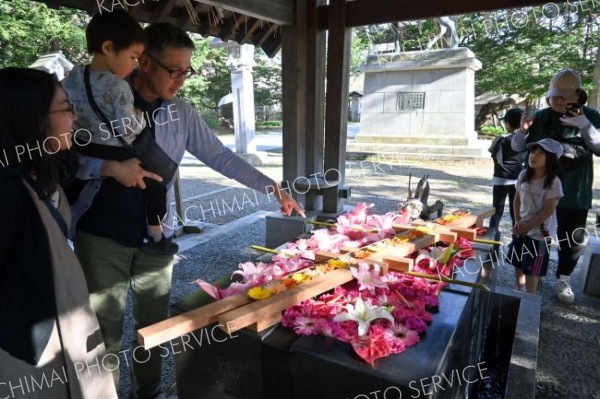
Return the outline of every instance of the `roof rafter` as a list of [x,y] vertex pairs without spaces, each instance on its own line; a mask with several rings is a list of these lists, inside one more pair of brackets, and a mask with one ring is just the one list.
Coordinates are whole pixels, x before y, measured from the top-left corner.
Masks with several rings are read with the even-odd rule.
[[[406,21],[426,19],[443,16],[504,9],[517,8],[544,4],[544,0],[468,0],[460,1],[432,0],[417,2],[406,0],[355,0],[347,2],[347,11],[346,26],[351,27],[401,21]],[[330,6],[319,6],[319,29],[327,29],[327,16]]]
[[292,11],[293,1],[287,0],[194,0],[202,3],[223,8],[223,9],[231,11],[267,21],[280,25],[289,25],[293,24],[293,13]]

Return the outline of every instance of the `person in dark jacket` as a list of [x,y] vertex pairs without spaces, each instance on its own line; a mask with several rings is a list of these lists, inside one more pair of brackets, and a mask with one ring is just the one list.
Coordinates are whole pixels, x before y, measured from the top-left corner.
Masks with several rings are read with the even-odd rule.
[[[586,227],[588,212],[592,205],[592,190],[594,171],[593,155],[600,155],[600,113],[595,109],[584,105],[586,97],[579,73],[572,69],[563,69],[554,75],[550,82],[546,98],[548,106],[536,112],[532,119],[523,118],[520,126],[512,140],[512,147],[517,150],[525,149],[525,145],[546,138],[551,138],[562,144],[564,152],[559,161],[564,196],[560,200],[556,209],[558,228],[557,232],[558,262],[556,273],[558,290],[557,295],[560,301],[570,303],[574,302],[574,294],[570,284],[570,277],[576,266],[586,244],[588,234]],[[569,110],[568,106],[575,107]]]
[[515,223],[515,218],[513,208],[515,193],[515,187],[519,174],[524,168],[524,162],[527,155],[527,151],[516,151],[511,148],[511,141],[515,131],[519,127],[523,110],[518,108],[512,108],[507,111],[503,118],[505,130],[508,134],[497,137],[492,143],[489,149],[494,163],[493,186],[493,206],[496,210],[494,215],[490,218],[489,228],[498,228],[503,214],[507,196],[509,200],[509,211],[513,227]]
[[6,68],[0,70],[0,207],[0,312],[0,397],[13,397],[37,399],[78,399],[117,398],[111,372],[100,366],[106,353],[98,322],[89,300],[89,294],[81,266],[67,242],[67,229],[70,219],[70,210],[60,183],[70,170],[64,167],[69,158],[73,126],[76,116],[66,94],[54,76],[42,71],[22,68]]

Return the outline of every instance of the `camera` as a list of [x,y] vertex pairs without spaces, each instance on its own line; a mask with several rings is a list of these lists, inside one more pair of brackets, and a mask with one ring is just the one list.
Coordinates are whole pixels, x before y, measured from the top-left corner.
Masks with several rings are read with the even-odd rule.
[[579,103],[568,103],[567,102],[565,111],[564,116],[567,117],[577,116],[583,106],[583,104]]

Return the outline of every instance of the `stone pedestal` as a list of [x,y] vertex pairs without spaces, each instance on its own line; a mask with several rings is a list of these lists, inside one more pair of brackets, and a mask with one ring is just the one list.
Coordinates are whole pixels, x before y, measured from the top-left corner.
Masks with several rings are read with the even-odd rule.
[[[371,56],[363,68],[365,79],[361,110],[360,131],[349,151],[353,152],[382,153],[404,153],[412,151],[427,153],[427,148],[434,154],[446,147],[443,152],[454,154],[466,151],[476,145],[477,136],[474,127],[474,73],[481,68],[481,63],[468,48],[453,48],[448,49],[410,52],[386,55]],[[470,155],[481,155],[480,147],[476,153]]]

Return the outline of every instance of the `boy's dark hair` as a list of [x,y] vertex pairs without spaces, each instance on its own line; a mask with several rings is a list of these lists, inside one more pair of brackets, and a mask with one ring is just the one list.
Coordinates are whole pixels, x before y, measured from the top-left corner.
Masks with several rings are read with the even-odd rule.
[[505,121],[510,126],[515,129],[519,128],[521,124],[521,118],[524,111],[522,109],[518,108],[512,108],[508,110],[507,110],[505,114],[505,115],[500,119]]
[[145,44],[145,38],[144,31],[137,21],[131,16],[124,11],[120,10],[114,10],[116,11],[99,13],[93,16],[86,29],[87,50],[89,54],[101,52],[102,43],[106,41],[112,41],[116,53],[136,43]]
[[[546,176],[544,182],[543,188],[550,188],[553,181],[555,177],[559,176],[561,171],[557,156],[553,153],[546,151],[543,147],[539,146],[535,146],[530,149],[532,151],[539,149],[538,148],[544,151],[546,155]],[[526,166],[526,172],[523,181],[528,182],[533,178],[534,170],[527,161]]]
[[154,23],[145,28],[146,42],[146,52],[156,57],[160,57],[165,49],[168,47],[182,49],[194,50],[195,46],[192,40],[184,30],[171,23],[162,22],[160,23]]

